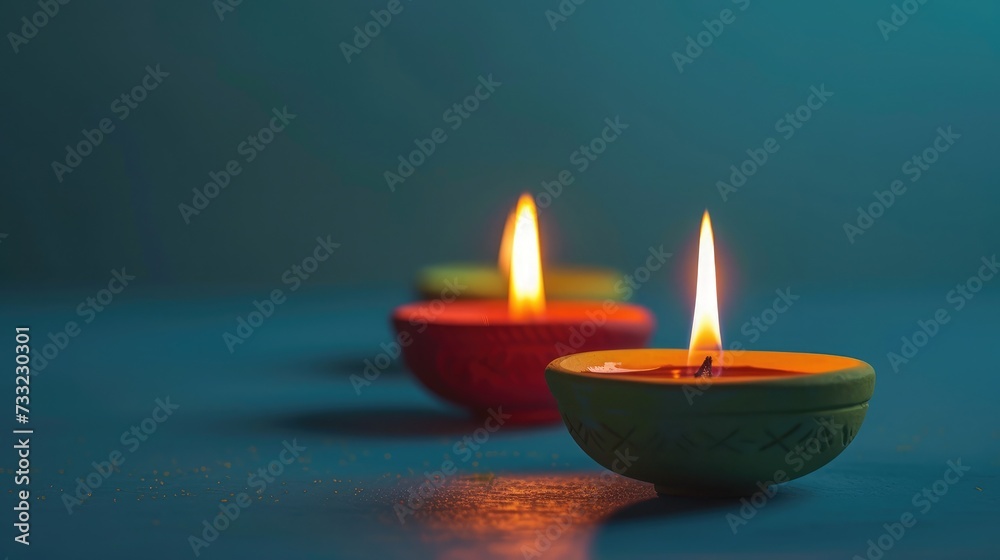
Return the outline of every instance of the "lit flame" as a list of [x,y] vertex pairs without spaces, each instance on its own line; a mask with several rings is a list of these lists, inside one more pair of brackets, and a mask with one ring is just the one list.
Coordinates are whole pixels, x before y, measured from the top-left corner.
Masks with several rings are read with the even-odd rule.
[[721,358],[722,345],[719,321],[714,241],[709,214],[706,209],[701,225],[699,248],[696,298],[689,349],[688,366],[699,366],[708,354]]
[[512,210],[508,215],[504,228],[501,241],[498,259],[498,268],[501,274],[505,277],[510,273],[510,265],[514,231],[515,217],[515,211]]
[[539,315],[545,311],[545,302],[540,253],[540,249],[536,209],[532,197],[526,193],[519,198],[515,213],[510,263],[509,308],[511,316],[516,319],[521,319]]

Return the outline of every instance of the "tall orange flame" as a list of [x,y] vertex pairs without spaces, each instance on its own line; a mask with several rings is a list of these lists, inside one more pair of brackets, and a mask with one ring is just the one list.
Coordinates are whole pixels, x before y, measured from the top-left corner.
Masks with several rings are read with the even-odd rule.
[[707,209],[703,215],[700,234],[695,308],[689,346],[688,365],[699,366],[707,355],[713,355],[721,359],[722,346],[718,307],[717,286],[714,239],[709,215]]
[[511,253],[508,303],[511,316],[516,319],[522,319],[540,315],[545,312],[545,301],[537,220],[537,213],[533,199],[529,194],[523,194],[519,199],[515,212],[513,237]]

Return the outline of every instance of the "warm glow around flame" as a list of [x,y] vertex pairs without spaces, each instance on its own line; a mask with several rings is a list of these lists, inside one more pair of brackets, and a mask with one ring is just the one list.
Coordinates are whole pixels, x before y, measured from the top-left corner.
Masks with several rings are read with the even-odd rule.
[[511,211],[507,218],[502,235],[498,259],[498,268],[501,274],[506,277],[510,272],[511,250],[512,252],[515,218],[515,211]]
[[714,239],[709,215],[707,211],[703,215],[700,234],[695,308],[689,348],[688,365],[697,366],[710,354],[718,357],[721,353],[722,346],[719,320]]
[[524,193],[518,201],[514,216],[514,223],[510,257],[509,312],[514,319],[521,319],[539,315],[545,311],[545,303],[536,208],[532,197]]

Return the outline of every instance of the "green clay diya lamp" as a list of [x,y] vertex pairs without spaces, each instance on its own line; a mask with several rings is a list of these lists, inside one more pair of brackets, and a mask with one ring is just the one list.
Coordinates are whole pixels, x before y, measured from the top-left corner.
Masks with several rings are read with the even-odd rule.
[[598,463],[625,476],[654,484],[660,495],[711,496],[748,495],[813,472],[837,457],[855,437],[863,423],[874,388],[875,374],[870,364],[851,358],[818,354],[748,351],[722,352],[715,282],[715,264],[711,226],[706,212],[702,225],[698,271],[698,285],[691,341],[688,349],[646,349],[585,352],[557,358],[546,367],[546,378],[566,425],[577,444]]
[[[512,211],[508,216],[502,236],[497,265],[466,263],[459,263],[430,266],[423,269],[417,275],[416,286],[419,297],[429,300],[439,298],[444,294],[455,294],[460,299],[507,300],[509,288],[509,274],[516,214]],[[545,274],[546,297],[557,300],[620,300],[630,291],[620,272],[611,269],[591,267],[547,267]]]
[[[418,295],[423,299],[434,299],[451,290],[450,286],[463,286],[458,292],[458,299],[482,299],[503,300],[508,297],[508,276],[499,268],[485,264],[455,263],[426,267],[419,272],[416,280]],[[611,269],[563,266],[547,268],[545,279],[548,298],[558,300],[622,300],[623,294],[628,292],[621,273]]]

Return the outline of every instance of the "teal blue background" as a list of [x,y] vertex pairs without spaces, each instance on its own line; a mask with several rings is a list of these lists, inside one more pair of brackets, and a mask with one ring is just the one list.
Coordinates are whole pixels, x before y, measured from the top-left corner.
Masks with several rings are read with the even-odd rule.
[[[0,235],[0,328],[32,327],[32,549],[2,545],[9,557],[191,558],[187,538],[292,438],[309,450],[201,556],[205,558],[504,558],[581,504],[595,516],[576,523],[547,558],[851,558],[912,507],[912,498],[958,459],[973,469],[885,555],[906,559],[996,558],[1000,447],[995,350],[1000,278],[991,281],[959,311],[946,296],[1000,246],[999,193],[995,170],[1000,91],[996,2],[930,0],[885,42],[875,22],[892,14],[892,2],[752,2],[695,61],[679,73],[671,56],[732,2],[586,1],[553,31],[544,16],[557,0],[488,2],[414,0],[348,65],[339,49],[385,2],[244,2],[220,22],[210,2],[91,2],[73,0],[16,53],[3,42]],[[413,272],[431,262],[494,259],[504,218],[520,191],[534,192],[571,165],[569,155],[617,115],[630,127],[541,214],[546,261],[638,268],[653,246],[675,254],[635,295],[658,319],[652,347],[683,347],[689,334],[697,225],[704,208],[712,211],[718,245],[723,340],[753,349],[832,353],[866,360],[879,376],[866,423],[850,447],[829,466],[788,484],[735,536],[725,519],[741,502],[658,499],[650,486],[621,478],[599,488],[602,471],[559,426],[500,430],[432,503],[403,527],[391,512],[479,423],[425,391],[399,360],[388,358],[390,309],[412,297]],[[168,397],[182,407],[77,510],[68,515],[60,497],[121,445],[119,435],[148,415],[154,399]],[[490,74],[503,85],[394,193],[382,175],[442,122],[442,113]],[[236,147],[284,105],[297,117],[203,212],[186,225],[177,208],[238,153]],[[156,64],[171,75],[60,184],[50,164],[111,113],[110,104]],[[902,174],[901,166],[949,125],[962,137],[853,245],[842,227]],[[775,132],[775,121],[805,102],[813,85],[835,94],[739,191],[724,202],[714,184]],[[342,246],[295,293],[280,278],[327,234]],[[238,347],[224,341],[274,288],[288,298]],[[99,313],[78,311],[122,267],[137,278]],[[949,317],[902,366],[889,358],[941,308]],[[38,4],[21,0],[0,4],[0,32],[17,31]],[[801,297],[764,332],[744,328],[771,310],[777,288]],[[2,509],[12,507],[12,453],[0,457]],[[361,392],[350,380],[379,359],[389,365]]]
[[[317,235],[329,235],[343,247],[309,282],[318,285],[406,287],[415,269],[432,262],[494,259],[504,216],[520,191],[535,192],[569,165],[570,152],[600,133],[603,119],[619,115],[630,128],[542,214],[546,260],[636,268],[651,245],[685,256],[692,254],[701,210],[711,210],[732,296],[737,299],[783,286],[899,289],[919,285],[947,287],[973,273],[980,257],[998,250],[1000,193],[994,166],[1000,120],[997,17],[1000,7],[991,2],[928,2],[885,42],[875,22],[891,16],[891,2],[751,3],[743,13],[734,2],[611,2],[591,0],[552,30],[543,13],[557,2],[410,2],[349,65],[339,47],[385,3],[344,2],[242,3],[221,22],[210,2],[70,2],[16,54],[4,42],[4,193],[0,213],[0,278],[4,286],[100,287],[112,268],[124,266],[147,286],[278,286],[281,272],[310,253]],[[287,106],[298,118],[188,226],[177,208],[233,157],[239,143],[266,123],[272,108]],[[852,246],[842,226],[901,174],[902,163],[931,144],[937,127],[950,125],[963,137]],[[382,175],[441,123],[442,112],[472,92],[479,76],[491,74],[503,85],[394,194]],[[776,120],[806,101],[810,86],[823,84],[836,94],[725,204],[714,185],[770,135]],[[171,74],[62,184],[56,181],[50,164],[106,116],[113,99],[138,84],[150,63]],[[724,8],[736,9],[736,20],[680,74],[670,56]],[[14,32],[37,5],[19,0],[0,7],[0,29]],[[690,281],[676,271],[658,279],[666,291]]]

